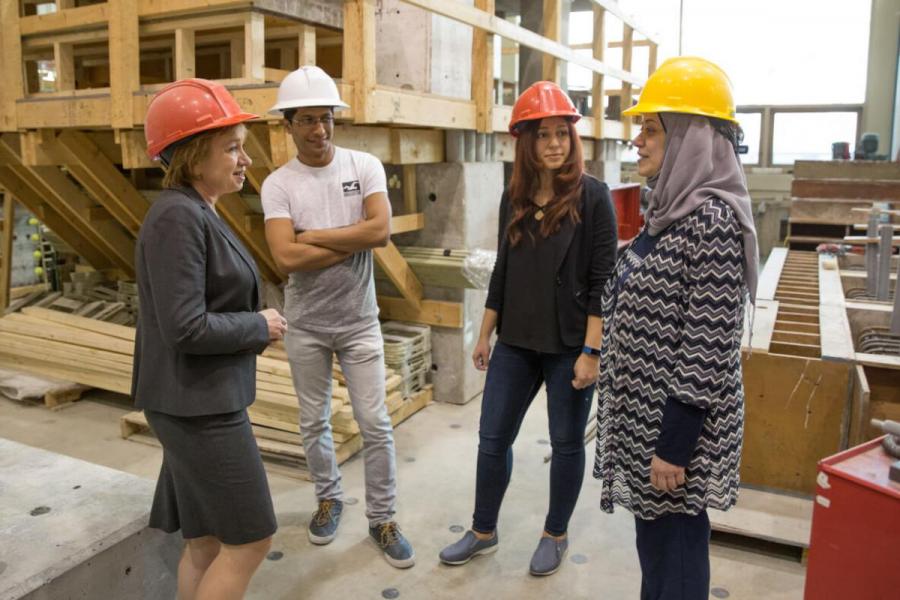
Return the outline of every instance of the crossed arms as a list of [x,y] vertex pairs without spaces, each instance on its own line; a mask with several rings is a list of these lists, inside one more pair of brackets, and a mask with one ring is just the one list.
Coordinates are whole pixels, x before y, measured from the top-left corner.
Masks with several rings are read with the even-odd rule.
[[291,218],[276,218],[267,220],[265,224],[266,239],[276,264],[282,272],[309,271],[326,268],[343,261],[353,253],[387,245],[390,237],[390,209],[386,195],[382,192],[377,192],[365,198],[364,203],[366,217],[355,224],[338,228],[311,230],[295,233]]

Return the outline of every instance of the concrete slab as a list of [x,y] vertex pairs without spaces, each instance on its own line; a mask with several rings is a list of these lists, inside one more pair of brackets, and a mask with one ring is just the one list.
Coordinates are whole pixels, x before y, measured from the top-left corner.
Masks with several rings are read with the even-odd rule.
[[[251,583],[247,600],[296,600],[328,598],[397,598],[404,600],[479,598],[528,600],[545,598],[625,600],[639,596],[640,575],[634,545],[633,517],[622,509],[609,516],[599,510],[600,484],[590,476],[593,449],[589,447],[583,489],[570,526],[572,543],[568,559],[559,573],[543,580],[528,576],[527,568],[547,507],[549,466],[542,461],[549,450],[545,400],[541,393],[527,415],[515,447],[516,466],[500,517],[501,549],[496,553],[455,569],[438,565],[437,553],[459,535],[449,527],[468,527],[473,506],[480,400],[462,406],[434,403],[395,429],[399,487],[397,520],[416,548],[418,565],[404,572],[389,567],[366,537],[362,455],[353,458],[342,466],[345,495],[357,503],[347,505],[337,539],[329,546],[315,547],[306,538],[306,528],[315,505],[313,487],[309,483],[271,474],[269,478],[279,525],[270,556]],[[131,409],[127,401],[91,396],[58,414],[0,399],[0,434],[145,476],[155,476],[161,458],[160,449],[118,438],[118,417]],[[801,600],[806,568],[797,562],[713,544],[711,555],[713,598]]]
[[0,572],[0,600],[81,597],[87,598],[172,597],[175,589],[175,570],[180,547],[161,533],[148,530],[146,524],[154,487],[154,481],[0,438]]

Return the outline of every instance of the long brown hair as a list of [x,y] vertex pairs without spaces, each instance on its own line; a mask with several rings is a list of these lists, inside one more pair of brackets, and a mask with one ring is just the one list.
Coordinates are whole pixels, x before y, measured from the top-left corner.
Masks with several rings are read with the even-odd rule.
[[[506,234],[511,245],[516,246],[523,237],[524,220],[536,210],[532,199],[538,188],[540,171],[544,168],[542,162],[536,151],[536,143],[540,120],[532,120],[522,124],[516,143],[515,158],[508,192],[511,214]],[[545,217],[541,220],[539,231],[541,237],[546,238],[558,232],[563,219],[567,217],[574,223],[580,222],[578,203],[581,192],[584,167],[582,144],[572,121],[566,120],[570,142],[570,153],[561,167],[555,174],[553,180],[553,197],[543,209]]]

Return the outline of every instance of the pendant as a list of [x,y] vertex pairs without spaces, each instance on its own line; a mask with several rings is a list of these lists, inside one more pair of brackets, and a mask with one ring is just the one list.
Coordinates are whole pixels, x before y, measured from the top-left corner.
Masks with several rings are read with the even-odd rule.
[[534,213],[534,217],[537,221],[541,221],[544,217],[545,216],[543,210],[540,208]]

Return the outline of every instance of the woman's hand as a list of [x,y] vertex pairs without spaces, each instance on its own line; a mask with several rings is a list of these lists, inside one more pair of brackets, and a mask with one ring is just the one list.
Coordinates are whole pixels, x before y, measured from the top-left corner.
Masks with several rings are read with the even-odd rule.
[[571,385],[576,389],[583,389],[595,383],[599,376],[599,356],[581,353],[574,366],[574,378]]
[[266,320],[269,334],[270,341],[282,340],[287,327],[287,320],[275,309],[270,308],[259,312]]
[[474,365],[477,370],[486,371],[488,366],[491,351],[491,347],[489,339],[480,338],[476,345],[472,356]]
[[685,468],[671,464],[654,455],[651,461],[650,481],[652,486],[661,491],[666,492],[674,491],[678,487],[684,484],[685,480]]

